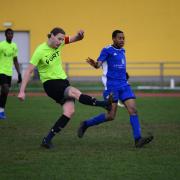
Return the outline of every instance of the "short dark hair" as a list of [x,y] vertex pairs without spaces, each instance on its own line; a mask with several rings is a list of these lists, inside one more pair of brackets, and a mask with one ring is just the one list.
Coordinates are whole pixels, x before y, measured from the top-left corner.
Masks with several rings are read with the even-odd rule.
[[14,31],[10,28],[9,28],[5,30],[5,36],[7,36],[8,32],[10,32],[14,33]]
[[119,30],[115,30],[114,32],[113,30],[112,37],[113,38],[115,38],[116,37],[118,33],[123,33],[123,31]]
[[48,38],[52,37],[51,36],[52,33],[55,37],[58,33],[64,34],[65,36],[65,32],[62,28],[58,27],[56,27],[52,29],[48,35]]

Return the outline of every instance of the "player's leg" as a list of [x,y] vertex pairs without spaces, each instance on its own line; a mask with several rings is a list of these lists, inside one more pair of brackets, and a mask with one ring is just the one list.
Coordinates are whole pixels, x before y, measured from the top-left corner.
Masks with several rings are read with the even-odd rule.
[[86,105],[97,106],[107,108],[105,109],[109,110],[111,109],[112,99],[112,95],[110,95],[108,99],[104,101],[100,101],[95,98],[88,95],[84,94],[78,89],[74,87],[70,86],[66,88],[65,93],[65,97],[72,97],[76,99],[81,103]]
[[153,136],[152,135],[143,138],[141,134],[141,129],[139,121],[139,117],[137,111],[135,100],[135,96],[130,87],[131,86],[127,86],[123,91],[122,95],[121,97],[127,109],[130,116],[130,122],[132,127],[134,140],[135,140],[135,146],[137,147],[141,147],[146,144],[150,142],[153,138]]
[[51,148],[52,146],[51,140],[55,135],[55,134],[59,132],[66,126],[74,112],[74,99],[70,98],[68,98],[68,99],[64,97],[64,93],[65,89],[69,86],[69,82],[66,80],[50,80],[43,83],[43,85],[44,89],[48,96],[54,100],[58,103],[62,105],[63,109],[63,113],[58,119],[50,130],[46,137],[43,139],[42,146],[47,148]]
[[[81,138],[82,138],[84,134],[87,129],[87,128],[101,124],[105,122],[111,121],[114,120],[115,116],[116,116],[117,106],[117,101],[114,101],[113,99],[112,107],[110,111],[107,111],[109,112],[105,114],[105,113],[100,114],[87,120],[81,122],[80,126],[78,130],[78,137]],[[109,98],[110,92],[106,91],[104,93],[104,99],[107,100]]]
[[81,138],[82,138],[86,130],[90,127],[98,125],[103,123],[106,122],[114,120],[116,113],[117,107],[117,103],[112,103],[112,106],[111,111],[110,111],[106,113],[102,113],[98,115],[87,120],[83,121],[80,123],[80,127],[78,129],[78,137]]
[[139,119],[136,108],[135,100],[133,99],[126,99],[128,100],[124,101],[124,103],[126,107],[130,117],[130,121],[132,128],[133,132],[133,136],[136,141],[138,139],[141,138],[141,130],[140,126]]
[[11,77],[9,76],[7,76],[3,74],[1,74],[0,77],[1,93],[0,96],[0,119],[5,119],[6,117],[4,110],[5,112],[5,108],[7,100],[8,95],[11,82]]
[[54,136],[61,131],[62,131],[63,127],[64,129],[65,127],[68,123],[74,113],[75,109],[74,108],[74,101],[70,100],[71,101],[67,101],[62,105],[63,109],[63,113],[58,119],[50,130],[46,137],[43,139],[42,146],[46,148],[51,148],[52,146],[52,142],[51,142]]

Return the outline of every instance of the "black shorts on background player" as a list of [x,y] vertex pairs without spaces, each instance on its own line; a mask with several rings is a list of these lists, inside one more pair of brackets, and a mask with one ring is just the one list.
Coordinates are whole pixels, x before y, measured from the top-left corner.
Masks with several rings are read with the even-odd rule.
[[10,88],[11,84],[11,81],[12,77],[10,76],[8,76],[4,74],[0,74],[0,84],[1,86],[5,84],[8,84]]

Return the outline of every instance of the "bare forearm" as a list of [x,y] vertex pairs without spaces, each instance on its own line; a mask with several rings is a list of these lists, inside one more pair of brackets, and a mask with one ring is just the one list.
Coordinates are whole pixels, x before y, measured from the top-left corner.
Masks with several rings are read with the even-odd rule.
[[97,61],[96,62],[95,68],[97,69],[101,67],[102,63],[103,62]]
[[29,81],[31,73],[28,69],[25,73],[23,80],[21,85],[20,92],[25,92],[26,87]]
[[88,63],[93,67],[97,69],[101,67],[102,63],[101,61],[96,61],[89,57],[86,59],[87,64]]
[[33,71],[33,67],[31,67],[31,64],[27,69],[24,75],[20,90],[20,92],[25,92],[26,87],[29,81],[31,75]]
[[69,41],[70,43],[75,42],[80,40],[82,39],[79,39],[77,35],[72,36],[68,37],[70,38]]
[[81,30],[79,31],[78,31],[76,35],[72,36],[69,37],[69,43],[72,43],[83,39],[84,37],[84,32],[85,31]]
[[24,101],[25,99],[25,95],[26,97],[25,93],[26,87],[29,81],[31,74],[33,71],[35,67],[34,65],[30,64],[29,65],[27,69],[26,69],[22,83],[20,89],[18,96],[18,97],[20,101]]

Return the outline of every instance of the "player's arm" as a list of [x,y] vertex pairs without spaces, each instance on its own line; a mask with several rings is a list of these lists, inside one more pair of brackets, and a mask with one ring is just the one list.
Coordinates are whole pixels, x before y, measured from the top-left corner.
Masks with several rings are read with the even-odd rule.
[[18,82],[16,83],[21,83],[22,81],[22,77],[20,71],[20,67],[18,61],[17,56],[13,58],[14,65],[18,75]]
[[101,67],[102,63],[102,61],[96,61],[88,57],[86,61],[86,62],[92,66],[93,67],[97,69]]
[[93,67],[97,69],[101,67],[103,63],[104,62],[105,62],[108,56],[107,48],[103,48],[101,52],[99,57],[98,57],[97,61],[94,60],[88,57],[87,61],[86,59],[87,63],[88,63]]
[[24,77],[22,82],[18,96],[19,100],[23,101],[24,99],[25,101],[25,93],[26,87],[29,81],[31,75],[35,68],[36,67],[32,64],[29,64],[28,68],[26,69]]
[[67,44],[75,42],[83,39],[84,37],[84,31],[83,30],[79,30],[76,35],[72,36],[65,36],[65,44]]

